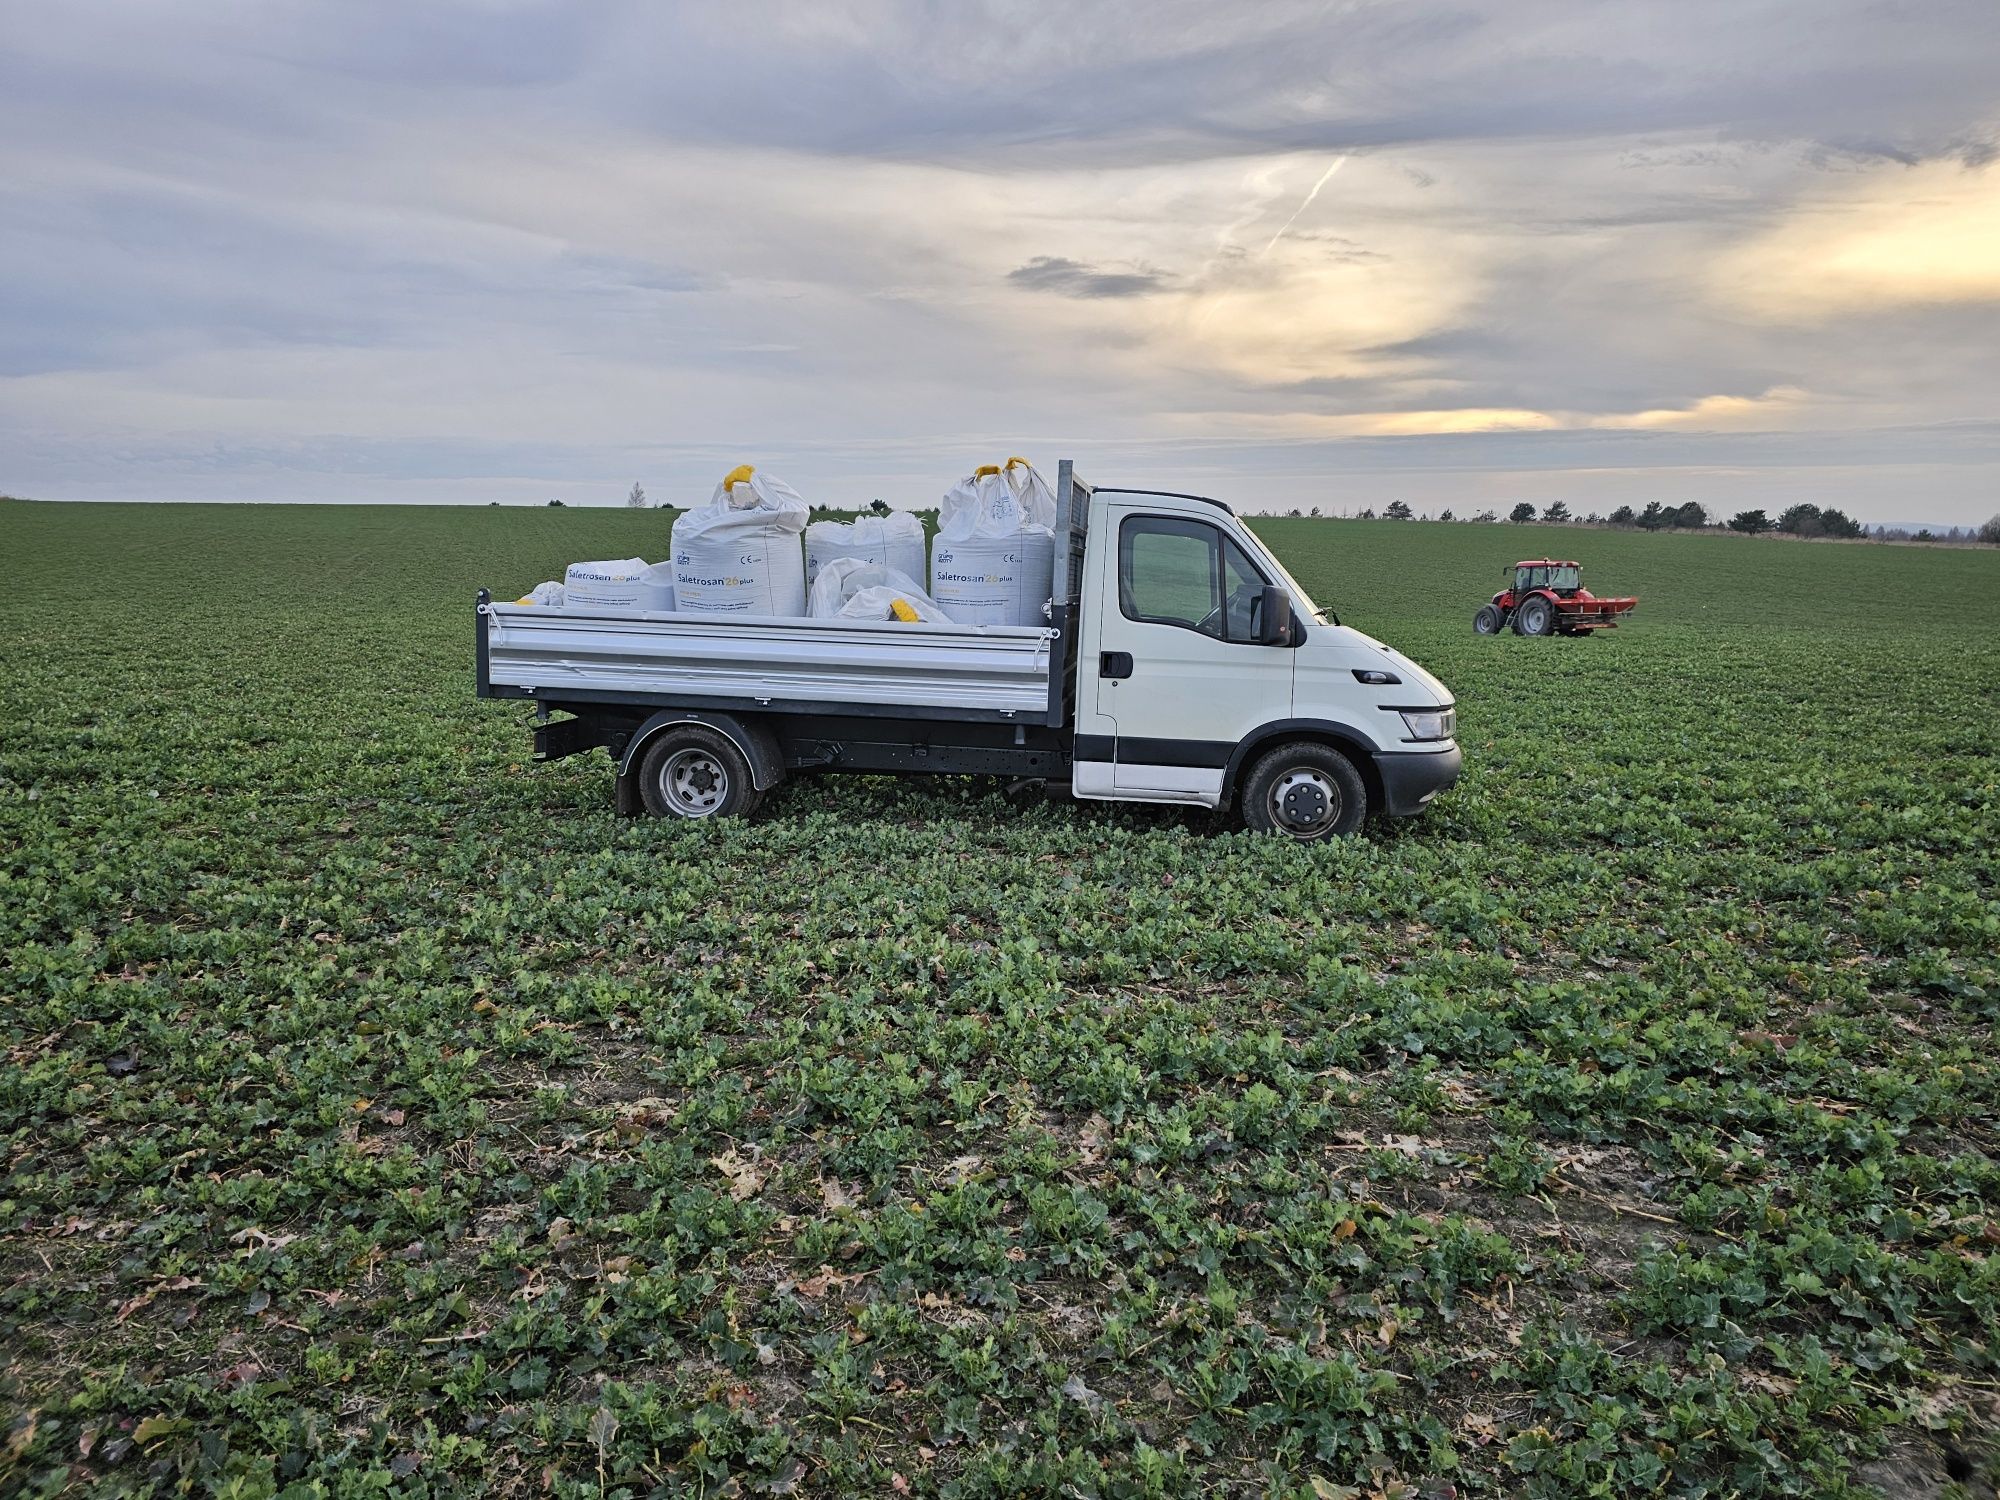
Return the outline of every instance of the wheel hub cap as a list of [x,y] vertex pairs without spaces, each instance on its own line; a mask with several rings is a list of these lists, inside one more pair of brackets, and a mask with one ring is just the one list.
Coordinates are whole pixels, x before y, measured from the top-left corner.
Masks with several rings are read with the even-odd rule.
[[1337,788],[1318,771],[1299,768],[1279,778],[1272,790],[1272,805],[1276,821],[1290,832],[1313,833],[1330,823],[1337,814],[1340,800]]
[[670,758],[661,776],[661,789],[667,801],[678,814],[688,817],[702,817],[714,814],[729,793],[727,772],[717,759],[705,750],[691,748],[681,751]]

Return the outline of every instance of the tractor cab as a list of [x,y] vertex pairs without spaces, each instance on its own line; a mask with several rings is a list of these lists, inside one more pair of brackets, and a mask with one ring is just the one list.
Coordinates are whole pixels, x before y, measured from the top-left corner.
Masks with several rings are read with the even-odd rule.
[[1520,561],[1510,569],[1503,570],[1503,575],[1511,573],[1513,580],[1513,590],[1517,595],[1544,589],[1564,597],[1574,597],[1580,590],[1580,564],[1570,561],[1545,560]]

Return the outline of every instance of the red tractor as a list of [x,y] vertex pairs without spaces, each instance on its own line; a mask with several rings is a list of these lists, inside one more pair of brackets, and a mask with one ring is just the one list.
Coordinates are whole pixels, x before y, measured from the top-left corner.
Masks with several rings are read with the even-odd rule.
[[1513,583],[1475,613],[1473,627],[1481,635],[1499,634],[1510,622],[1515,633],[1529,636],[1588,635],[1597,628],[1615,628],[1619,617],[1635,609],[1637,597],[1598,598],[1580,585],[1580,566],[1577,562],[1543,559],[1517,562],[1510,571]]

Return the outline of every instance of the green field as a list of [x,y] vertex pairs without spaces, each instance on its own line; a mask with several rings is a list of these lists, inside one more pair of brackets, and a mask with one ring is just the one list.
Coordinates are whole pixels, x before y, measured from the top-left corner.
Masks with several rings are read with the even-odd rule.
[[[1259,527],[1320,601],[1431,666],[1459,695],[1466,776],[1426,817],[1325,849],[1251,837],[1199,814],[1008,801],[983,784],[863,779],[789,784],[750,825],[617,820],[603,757],[532,765],[521,708],[471,699],[472,590],[523,590],[575,558],[665,554],[658,512],[6,505],[0,797],[0,1140],[0,1492],[300,1494],[1329,1496],[1990,1495],[2000,1417],[2000,553],[1484,526],[1274,520]],[[1590,641],[1474,638],[1469,616],[1518,556],[1578,556],[1590,586],[1643,596],[1630,627]]]

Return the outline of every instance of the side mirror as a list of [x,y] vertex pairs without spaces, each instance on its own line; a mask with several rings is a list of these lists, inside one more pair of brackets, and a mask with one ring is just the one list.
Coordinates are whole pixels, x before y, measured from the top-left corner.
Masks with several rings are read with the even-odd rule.
[[1282,586],[1266,585],[1260,593],[1258,607],[1258,643],[1269,646],[1286,646],[1292,644],[1292,626],[1293,614],[1289,594]]

